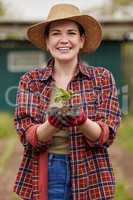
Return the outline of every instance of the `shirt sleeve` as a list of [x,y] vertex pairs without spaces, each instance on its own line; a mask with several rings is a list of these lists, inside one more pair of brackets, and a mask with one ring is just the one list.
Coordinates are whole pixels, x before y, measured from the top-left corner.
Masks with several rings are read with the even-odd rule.
[[[15,115],[14,120],[16,129],[21,141],[25,148],[35,148],[33,149],[38,151],[37,152],[41,151],[46,150],[47,146],[50,143],[44,142],[38,143],[36,136],[36,130],[37,126],[41,124],[40,118],[39,115],[39,94],[37,92],[35,83],[33,88],[33,84],[31,88],[30,82],[31,83],[33,83],[33,80],[30,80],[30,74],[27,73],[21,77],[19,84],[16,99],[16,104]],[[27,140],[27,133],[29,133],[29,131],[31,136],[30,139]]]
[[102,68],[104,69],[100,79],[97,80],[97,84],[99,88],[99,94],[97,100],[96,118],[96,122],[98,123],[102,130],[102,132],[100,136],[97,141],[93,142],[87,142],[92,146],[100,146],[104,145],[108,147],[109,146],[112,144],[114,139],[116,135],[117,129],[119,127],[121,119],[121,114],[119,104],[118,95],[116,86],[114,78],[112,74],[109,70]]
[[26,137],[29,143],[34,147],[36,147],[38,143],[37,130],[37,128],[40,126],[38,125],[34,125],[32,126],[27,130],[27,134]]

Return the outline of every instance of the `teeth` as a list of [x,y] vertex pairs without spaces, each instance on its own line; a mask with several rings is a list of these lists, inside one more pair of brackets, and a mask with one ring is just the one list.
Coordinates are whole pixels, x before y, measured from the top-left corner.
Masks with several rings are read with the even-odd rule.
[[66,47],[63,47],[59,48],[59,50],[68,50],[70,49]]
[[66,53],[71,49],[67,47],[61,47],[57,49],[62,53]]

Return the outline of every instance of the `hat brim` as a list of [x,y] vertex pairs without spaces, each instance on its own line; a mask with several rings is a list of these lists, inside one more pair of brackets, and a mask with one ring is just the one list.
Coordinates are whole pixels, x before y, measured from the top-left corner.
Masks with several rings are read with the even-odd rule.
[[35,46],[41,49],[46,50],[46,41],[44,35],[45,29],[49,23],[60,20],[66,19],[74,21],[80,24],[84,28],[85,32],[85,43],[81,51],[82,52],[90,53],[95,51],[99,46],[102,40],[102,29],[100,23],[98,23],[98,21],[92,17],[87,15],[81,15],[77,16],[67,17],[67,18],[56,19],[48,21],[44,21],[40,23],[34,24],[36,25],[30,26],[27,30],[27,34],[28,40],[32,42]]

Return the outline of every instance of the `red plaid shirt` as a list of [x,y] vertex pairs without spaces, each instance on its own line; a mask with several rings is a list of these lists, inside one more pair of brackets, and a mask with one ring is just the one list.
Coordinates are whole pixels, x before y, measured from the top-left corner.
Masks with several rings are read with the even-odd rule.
[[[72,186],[73,200],[105,200],[114,198],[115,188],[115,182],[112,167],[109,158],[107,149],[114,139],[116,134],[116,131],[120,123],[120,113],[117,92],[114,79],[110,71],[102,67],[95,67],[89,66],[83,63],[79,62],[76,72],[68,87],[72,91],[79,94],[75,96],[68,103],[72,105],[77,104],[83,108],[88,117],[92,120],[97,122],[103,128],[108,127],[109,131],[109,136],[107,140],[102,140],[103,136],[99,138],[96,142],[92,142],[85,137],[84,134],[80,133],[76,127],[70,129],[69,136],[70,140],[71,180]],[[23,159],[20,166],[15,183],[14,190],[23,200],[37,200],[41,199],[41,195],[39,180],[41,179],[39,171],[39,160],[40,156],[47,152],[47,149],[51,141],[41,143],[39,142],[33,146],[28,141],[26,136],[30,128],[37,126],[45,121],[46,117],[46,113],[49,105],[52,88],[54,82],[52,77],[53,71],[53,60],[48,63],[48,66],[42,69],[36,69],[27,73],[21,77],[17,95],[17,102],[15,116],[15,125],[21,141],[24,146],[24,152]],[[47,168],[47,158],[44,163],[44,169]],[[44,194],[44,200],[48,198]],[[46,190],[42,192],[46,195]]]

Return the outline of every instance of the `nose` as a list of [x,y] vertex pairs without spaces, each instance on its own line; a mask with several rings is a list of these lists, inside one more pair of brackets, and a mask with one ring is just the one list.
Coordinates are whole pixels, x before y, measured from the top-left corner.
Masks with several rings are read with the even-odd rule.
[[68,36],[67,38],[66,34],[62,34],[62,36],[60,40],[61,43],[66,44],[68,43]]

